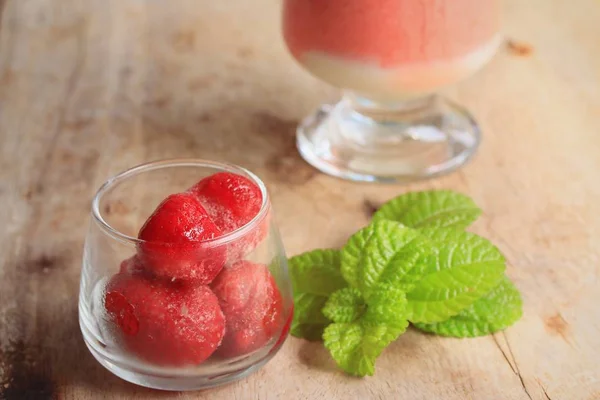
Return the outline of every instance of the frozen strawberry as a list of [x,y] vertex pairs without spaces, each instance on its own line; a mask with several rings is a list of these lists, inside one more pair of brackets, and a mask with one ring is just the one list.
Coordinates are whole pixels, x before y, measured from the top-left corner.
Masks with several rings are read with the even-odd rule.
[[207,359],[219,346],[223,338],[225,330],[225,320],[217,298],[208,286],[179,285],[157,279],[148,279],[140,274],[119,273],[113,276],[106,286],[105,307],[111,320],[116,326],[120,341],[126,349],[141,359],[161,366],[175,366],[196,365]]
[[144,267],[137,255],[131,257],[122,261],[120,265],[119,272],[122,273],[138,273],[143,271]]
[[189,190],[197,196],[208,212],[213,220],[223,233],[228,233],[239,228],[252,220],[258,213],[262,204],[262,195],[259,187],[246,177],[228,172],[220,172],[205,178],[200,181]]
[[[249,179],[243,176],[227,172],[220,172],[205,178],[188,190],[195,194],[207,211],[211,218],[224,234],[228,233],[240,228],[251,221],[260,211],[263,199],[260,188]],[[229,251],[239,258],[253,249],[264,239],[268,231],[268,218],[264,218],[257,226],[255,230],[248,233],[230,246]]]
[[207,284],[213,280],[222,268],[225,262],[225,247],[209,247],[201,242],[221,236],[221,231],[210,218],[204,208],[193,194],[187,193],[169,195],[157,208],[149,218],[139,232],[139,238],[144,241],[138,247],[138,257],[148,270],[155,275],[173,280],[178,279],[188,280],[203,284]]
[[273,337],[280,334],[284,321],[282,297],[271,274],[265,265],[252,263],[247,261],[240,261],[222,271],[211,286],[217,297],[227,320],[226,333],[218,354],[225,357],[233,357],[249,353],[263,346]]

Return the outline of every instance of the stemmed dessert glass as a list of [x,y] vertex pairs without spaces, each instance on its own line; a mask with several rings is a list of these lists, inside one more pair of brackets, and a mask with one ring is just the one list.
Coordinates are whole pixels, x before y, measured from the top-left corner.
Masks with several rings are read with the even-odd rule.
[[316,77],[343,90],[343,97],[338,103],[324,105],[301,122],[297,130],[297,147],[305,160],[325,173],[357,181],[395,182],[424,178],[448,172],[462,165],[473,155],[480,141],[480,132],[477,123],[465,109],[434,94],[441,88],[470,76],[490,60],[500,43],[499,26],[500,0],[285,0],[283,10],[283,37],[292,55],[305,69]]
[[[110,178],[98,191],[93,201],[89,231],[85,242],[79,301],[79,321],[85,342],[93,355],[104,367],[123,379],[143,386],[168,390],[193,390],[217,385],[238,379],[261,367],[278,351],[287,336],[293,308],[290,282],[287,271],[286,255],[272,215],[271,203],[265,186],[257,176],[239,166],[203,160],[180,159],[154,162],[136,167]],[[193,285],[187,282],[137,271],[135,259],[149,243],[137,238],[140,227],[161,201],[171,194],[185,191],[201,179],[219,172],[228,172],[246,177],[261,190],[262,203],[256,216],[243,226],[217,238],[184,244],[164,244],[173,260],[192,257],[203,265],[214,265],[215,260],[224,264],[222,271],[212,283]],[[269,315],[261,323],[269,326],[268,335],[263,332],[245,332],[235,339],[244,346],[243,351],[227,347],[225,339],[208,359],[195,344],[204,340],[203,334],[210,335],[217,307],[215,283],[223,273],[236,268],[247,269],[240,275],[249,279],[239,282],[224,282],[223,289],[230,292],[239,289],[251,298],[237,299],[241,302],[260,301],[257,297],[270,285],[267,290],[279,292],[277,314]],[[168,264],[170,259],[156,259]],[[242,316],[250,321],[254,315]],[[211,300],[210,309],[204,303]],[[247,271],[259,271],[259,275]]]

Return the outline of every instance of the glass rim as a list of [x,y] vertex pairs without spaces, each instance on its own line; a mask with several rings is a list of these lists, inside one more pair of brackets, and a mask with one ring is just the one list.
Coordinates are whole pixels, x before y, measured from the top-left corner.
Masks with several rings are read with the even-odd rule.
[[262,199],[261,206],[258,212],[252,219],[242,226],[230,232],[214,238],[190,242],[196,244],[209,247],[215,247],[232,242],[241,238],[255,228],[265,217],[268,211],[270,203],[268,193],[265,185],[259,177],[247,169],[236,164],[196,158],[174,158],[152,161],[134,166],[108,178],[97,191],[92,201],[92,216],[94,220],[104,233],[119,241],[136,245],[147,243],[170,245],[177,245],[173,243],[149,241],[130,236],[112,227],[104,218],[100,209],[100,201],[105,194],[116,185],[139,174],[165,168],[180,167],[201,167],[214,169],[218,172],[230,172],[246,176],[260,188]]

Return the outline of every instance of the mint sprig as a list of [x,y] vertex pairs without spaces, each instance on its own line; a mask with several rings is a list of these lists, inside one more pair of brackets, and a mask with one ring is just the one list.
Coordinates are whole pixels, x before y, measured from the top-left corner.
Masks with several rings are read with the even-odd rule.
[[458,229],[464,229],[478,218],[481,212],[472,199],[462,194],[447,190],[411,192],[394,198],[383,205],[374,215],[372,220],[390,220],[399,222],[406,226],[416,228],[435,227],[452,227]]
[[[405,331],[408,325],[407,316],[407,304],[404,293],[387,284],[380,284],[367,301],[361,298],[359,290],[352,288],[342,289],[331,296],[323,311],[335,321],[325,329],[323,336],[325,346],[330,352],[337,364],[347,373],[358,376],[373,375],[376,359],[387,346]],[[334,312],[336,305],[339,312]],[[339,310],[347,310],[340,314]],[[348,312],[351,307],[354,312]]]
[[486,239],[462,230],[480,215],[481,211],[469,197],[458,193],[444,190],[407,193],[385,203],[374,216],[372,223],[352,236],[341,250],[317,250],[291,258],[289,262],[294,292],[295,311],[291,331],[293,335],[311,340],[323,338],[324,344],[340,368],[352,375],[362,376],[374,374],[376,359],[389,344],[405,331],[410,321],[421,330],[446,336],[469,337],[484,335],[505,329],[520,318],[522,306],[520,295],[512,283],[504,276],[505,260],[499,250]]
[[321,340],[324,329],[332,322],[323,315],[322,310],[327,301],[328,297],[314,295],[307,293],[300,293],[294,296],[294,315],[290,330],[290,333],[294,336],[313,341]]
[[416,323],[415,326],[424,331],[444,336],[459,337],[474,337],[486,335],[502,330],[508,327],[518,320],[522,315],[522,302],[520,294],[515,286],[506,276],[500,282],[491,292],[460,312],[460,313],[444,321],[430,324]]
[[340,252],[336,250],[315,250],[291,258],[288,262],[294,293],[294,315],[290,331],[292,335],[310,340],[320,340],[324,329],[330,322],[321,311],[331,294],[340,289],[345,287],[346,283],[342,277],[340,270]]
[[457,314],[494,288],[500,281],[505,271],[505,261],[500,251],[487,240],[474,234],[449,228],[426,228],[420,232],[428,238],[435,251],[432,252],[427,265],[424,266],[421,278],[414,288],[407,294],[411,316],[410,321],[430,323],[443,321]]
[[349,374],[359,376],[374,375],[375,361],[386,347],[400,336],[404,331],[387,325],[371,325],[358,322],[352,323],[333,323],[326,328],[323,337],[325,347],[327,348],[339,367]]
[[427,245],[426,240],[419,232],[392,221],[383,220],[374,222],[370,225],[360,230],[350,238],[341,251],[341,272],[344,278],[349,285],[360,290],[365,297],[369,297],[374,286],[381,282],[393,283],[407,287],[412,286],[415,279],[410,272],[415,268]]
[[322,309],[323,314],[331,321],[339,323],[350,323],[355,321],[361,317],[366,309],[366,304],[359,290],[357,289],[348,287],[339,290],[333,293],[329,298]]

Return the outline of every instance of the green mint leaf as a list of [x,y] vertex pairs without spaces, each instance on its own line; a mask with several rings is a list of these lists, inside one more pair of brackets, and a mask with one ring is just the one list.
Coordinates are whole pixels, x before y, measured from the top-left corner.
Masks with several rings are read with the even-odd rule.
[[408,324],[408,312],[407,308],[408,304],[405,292],[400,288],[389,284],[383,283],[376,286],[368,302],[368,307],[363,319],[364,323],[369,324],[385,324],[393,326],[404,332]]
[[332,322],[322,314],[322,310],[328,298],[324,296],[318,296],[306,293],[301,293],[294,296],[294,314],[290,330],[290,332],[293,336],[313,341],[321,340],[324,328]]
[[429,246],[426,239],[417,231],[403,226],[397,222],[382,220],[373,223],[354,234],[348,241],[341,252],[341,273],[350,286],[360,290],[365,299],[369,298],[374,287],[381,282],[389,283],[408,290],[413,282],[419,277],[420,273],[415,276],[412,272],[416,265],[420,265],[419,261],[424,255]]
[[384,349],[402,333],[392,327],[384,325],[378,325],[370,326],[355,322],[353,323],[334,323],[326,327],[323,336],[324,344],[336,362],[339,367],[349,374],[358,376],[373,375],[376,360]]
[[487,240],[471,233],[449,228],[427,228],[420,231],[428,238],[435,249],[427,259],[427,263],[422,269],[423,277],[407,295],[408,305],[411,316],[410,321],[415,322],[431,323],[443,321],[459,313],[498,285],[503,276],[505,268],[505,260],[499,250]]
[[294,293],[309,293],[324,296],[328,296],[335,291],[347,286],[340,271],[340,254],[339,250],[328,249],[324,250],[315,250],[292,257],[288,262],[290,275]]
[[322,312],[326,317],[334,322],[343,323],[349,323],[354,321],[361,317],[366,307],[366,305],[359,290],[355,288],[343,288],[333,293],[326,302]]
[[434,227],[453,227],[457,229],[464,229],[478,218],[481,212],[472,199],[462,194],[447,190],[433,190],[431,191],[411,192],[397,197],[384,204],[373,216],[373,221],[384,219],[396,221],[406,226],[415,228]]
[[291,280],[294,291],[294,303],[295,307],[291,330],[291,335],[311,340],[320,340],[324,329],[330,322],[321,312],[330,294],[347,286],[340,272],[340,253],[336,250],[315,250],[291,258],[288,262]]
[[522,300],[519,292],[512,282],[505,276],[499,284],[487,295],[481,298],[455,316],[445,321],[431,324],[426,324],[418,323],[414,326],[424,331],[433,333],[444,336],[461,337],[473,337],[487,335],[505,329],[517,321],[522,315]]
[[[349,323],[333,323],[325,328],[323,335],[324,344],[340,368],[350,374],[358,376],[373,375],[375,366],[375,362],[378,357],[387,346],[406,330],[408,325],[407,316],[407,303],[404,293],[399,289],[389,284],[380,284],[373,291],[372,295],[367,302],[367,310],[359,319]],[[357,298],[353,295],[353,299]]]

